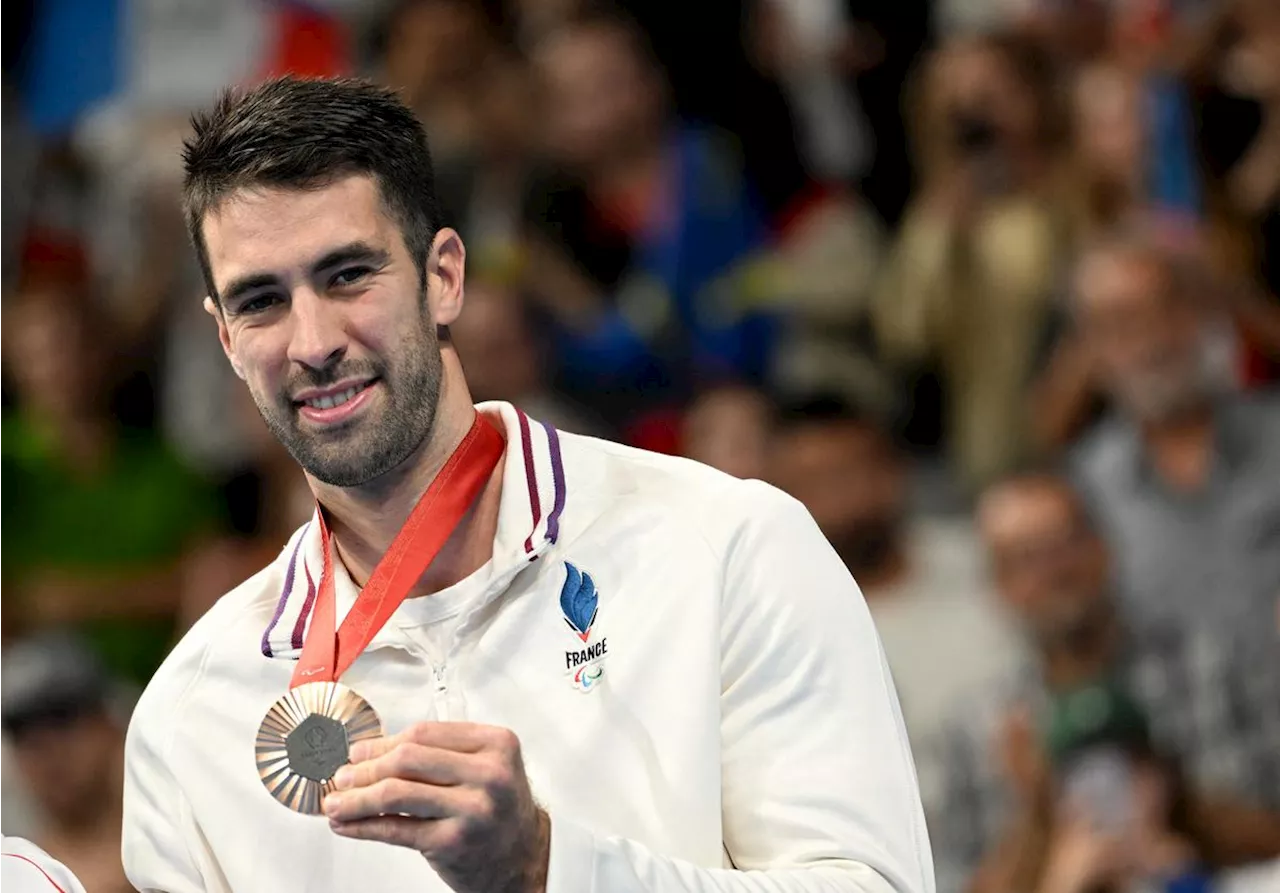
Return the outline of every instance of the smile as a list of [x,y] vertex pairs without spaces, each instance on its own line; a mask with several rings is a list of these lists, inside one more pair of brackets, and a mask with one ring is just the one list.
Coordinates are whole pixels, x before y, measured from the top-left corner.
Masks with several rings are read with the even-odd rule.
[[314,424],[327,425],[344,423],[351,419],[370,398],[373,393],[373,386],[379,381],[375,379],[350,385],[343,389],[310,395],[295,401],[295,405],[302,416]]
[[301,401],[304,406],[317,409],[331,409],[346,403],[368,387],[368,384],[361,384],[336,394],[326,395]]

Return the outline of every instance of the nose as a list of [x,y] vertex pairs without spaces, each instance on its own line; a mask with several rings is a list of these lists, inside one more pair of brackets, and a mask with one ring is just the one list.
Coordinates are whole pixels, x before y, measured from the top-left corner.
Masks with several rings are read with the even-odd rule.
[[287,357],[293,362],[315,369],[323,369],[335,363],[342,358],[346,350],[347,338],[340,308],[333,302],[325,301],[309,289],[301,289],[292,297],[291,316],[292,328]]

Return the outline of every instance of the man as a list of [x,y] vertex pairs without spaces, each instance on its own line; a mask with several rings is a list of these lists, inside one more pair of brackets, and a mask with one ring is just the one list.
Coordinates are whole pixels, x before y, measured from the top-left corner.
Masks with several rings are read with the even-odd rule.
[[92,651],[77,639],[64,634],[48,633],[6,644],[3,659],[0,720],[14,760],[15,777],[30,796],[40,819],[27,837],[80,878],[94,893],[122,893],[131,889],[121,866],[121,767],[124,739],[124,717],[116,707],[108,675]]
[[62,864],[53,859],[41,849],[28,841],[17,837],[5,836],[0,838],[0,884],[11,893],[84,893],[84,888],[76,877]]
[[932,890],[931,862],[900,712],[872,626],[856,587],[801,506],[774,490],[684,462],[555,431],[505,404],[472,405],[459,359],[444,334],[463,310],[465,251],[457,233],[438,224],[424,133],[393,95],[359,82],[279,80],[225,99],[197,122],[186,152],[186,205],[221,343],[269,425],[305,470],[318,510],[269,567],[223,598],[174,651],[138,704],[127,744],[124,861],[131,881],[143,891],[319,890],[590,891]]
[[1181,624],[1210,625],[1233,635],[1268,629],[1273,600],[1280,585],[1280,404],[1274,394],[1237,394],[1218,383],[1211,361],[1209,315],[1189,271],[1149,233],[1124,233],[1087,251],[1078,270],[1074,309],[1083,344],[1117,412],[1077,450],[1074,476],[1097,510],[1109,538],[1115,543],[1121,595],[1134,613]]
[[1071,693],[1110,679],[1129,691],[1149,717],[1155,744],[1182,763],[1220,864],[1280,856],[1280,749],[1280,677],[1266,656],[1234,651],[1221,638],[1166,625],[1123,622],[1110,593],[1108,553],[1074,491],[1062,479],[1046,474],[1022,474],[991,487],[980,501],[978,517],[1002,600],[1025,631],[1034,658],[1012,676],[1003,697],[956,705],[949,715],[947,751],[949,792],[937,839],[940,887],[959,890],[969,871],[985,855],[974,890],[1026,889],[1029,879],[1024,873],[1042,839],[1036,841],[1050,796],[1045,755],[1046,721],[1054,704]]
[[1011,670],[1016,658],[1016,638],[996,608],[973,528],[967,520],[921,517],[910,510],[908,496],[911,470],[884,428],[872,417],[833,397],[820,397],[789,407],[777,438],[772,480],[806,506],[861,587],[890,663],[916,761],[923,802],[929,819],[935,821],[945,783],[939,749],[943,718],[949,706],[960,699],[976,697]]

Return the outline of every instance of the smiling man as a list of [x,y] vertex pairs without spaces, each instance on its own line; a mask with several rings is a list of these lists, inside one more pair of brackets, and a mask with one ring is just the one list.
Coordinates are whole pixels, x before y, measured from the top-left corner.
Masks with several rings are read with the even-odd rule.
[[437,218],[429,154],[420,125],[392,94],[361,82],[281,80],[226,97],[196,124],[185,155],[188,224],[208,282],[207,306],[229,359],[271,428],[305,471],[318,507],[271,565],[223,598],[178,645],[145,693],[130,724],[123,855],[130,881],[142,891],[360,890],[563,893],[667,891],[933,891],[932,867],[906,735],[881,650],[859,590],[800,504],[763,483],[739,481],[696,464],[559,432],[503,402],[474,406],[446,329],[463,312],[465,247]]

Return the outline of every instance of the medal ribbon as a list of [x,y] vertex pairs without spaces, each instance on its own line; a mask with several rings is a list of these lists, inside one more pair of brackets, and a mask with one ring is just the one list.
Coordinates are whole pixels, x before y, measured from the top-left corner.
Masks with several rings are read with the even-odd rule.
[[340,627],[335,631],[336,609],[331,535],[320,510],[320,530],[323,547],[323,569],[311,625],[289,687],[317,681],[336,682],[394,613],[439,552],[490,477],[505,449],[504,439],[492,424],[478,412],[470,430],[427,489],[369,578]]

